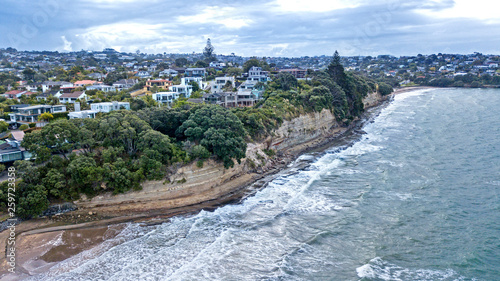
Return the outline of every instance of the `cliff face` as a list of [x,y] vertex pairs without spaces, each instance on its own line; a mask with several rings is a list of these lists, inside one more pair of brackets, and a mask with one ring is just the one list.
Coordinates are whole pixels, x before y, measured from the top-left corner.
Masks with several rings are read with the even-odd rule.
[[[180,166],[165,181],[149,181],[144,183],[141,191],[130,192],[113,196],[109,194],[98,196],[90,200],[82,200],[76,203],[81,210],[90,209],[109,215],[122,215],[132,212],[141,212],[154,210],[178,208],[220,198],[261,177],[266,173],[288,164],[294,158],[288,154],[296,154],[346,129],[339,126],[333,114],[327,110],[319,112],[302,115],[291,120],[286,121],[268,137],[265,141],[256,143],[249,143],[246,152],[247,157],[230,169],[225,169],[221,163],[210,160],[205,162],[204,167],[198,168],[195,164]],[[370,107],[378,104],[383,99],[378,93],[368,94],[364,101],[365,107]],[[272,159],[264,153],[263,149],[272,149],[278,152],[282,157]]]
[[310,141],[319,137],[331,135],[333,129],[340,127],[333,114],[329,110],[323,109],[321,112],[302,115],[289,121],[284,121],[282,125],[278,129],[274,131],[274,134],[270,148],[280,151],[285,150],[302,143]]
[[371,92],[373,93],[369,93],[363,100],[364,107],[365,109],[368,108],[378,105],[383,99],[384,101],[386,97],[381,96],[378,92]]

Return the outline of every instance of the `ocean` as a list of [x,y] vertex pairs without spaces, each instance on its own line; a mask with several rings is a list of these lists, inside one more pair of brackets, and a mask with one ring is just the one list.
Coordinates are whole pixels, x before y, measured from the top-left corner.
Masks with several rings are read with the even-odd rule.
[[365,132],[353,145],[343,148],[333,147],[325,151],[303,155],[296,161],[311,163],[307,168],[296,173],[283,173],[264,188],[239,204],[227,205],[210,212],[203,211],[196,215],[176,217],[167,223],[147,227],[132,223],[126,225],[121,234],[96,247],[57,264],[44,274],[35,276],[30,280],[341,280],[500,280],[500,89],[429,89],[400,94],[371,121],[362,128]]

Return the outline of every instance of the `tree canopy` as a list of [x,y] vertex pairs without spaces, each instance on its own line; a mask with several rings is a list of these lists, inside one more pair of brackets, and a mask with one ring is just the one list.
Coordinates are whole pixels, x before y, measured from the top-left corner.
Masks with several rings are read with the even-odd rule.
[[246,143],[243,138],[245,131],[243,125],[236,115],[229,110],[219,106],[205,106],[195,111],[182,125],[179,129],[188,139],[203,146],[209,151],[214,153],[218,158],[222,160],[226,168],[234,166],[234,158],[239,164],[241,159],[245,157],[246,149]]

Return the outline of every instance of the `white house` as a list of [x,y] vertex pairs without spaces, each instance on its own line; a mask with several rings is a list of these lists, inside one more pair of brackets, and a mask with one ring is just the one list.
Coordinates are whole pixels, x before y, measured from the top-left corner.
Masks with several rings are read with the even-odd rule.
[[78,119],[91,118],[95,118],[95,117],[98,112],[99,111],[91,110],[82,110],[84,111],[70,112],[68,114],[69,119]]
[[118,110],[123,109],[130,110],[130,103],[128,102],[119,102],[115,101],[111,102],[91,103],[91,110],[93,110],[99,112],[105,112],[107,113],[114,110]]
[[19,107],[18,112],[9,114],[11,122],[15,123],[19,126],[23,124],[29,125],[31,123],[36,123],[36,127],[42,127],[47,123],[38,121],[39,116],[44,113],[53,113],[66,112],[66,106],[62,105],[34,105],[36,106],[31,106],[20,108]]
[[62,94],[59,98],[60,103],[73,103],[78,100],[83,100],[83,99],[87,100],[87,96],[85,93],[85,91],[77,91],[75,92]]
[[204,68],[187,68],[185,71],[185,75],[191,77],[202,77],[206,75],[206,69]]
[[44,92],[46,92],[57,86],[61,87],[65,86],[66,87],[73,87],[73,84],[69,82],[61,81],[46,81],[41,84],[43,93]]
[[182,78],[181,79],[181,85],[188,85],[192,83],[193,82],[197,83],[199,85],[200,89],[204,89],[205,88],[205,84],[203,82],[203,78],[201,77],[184,77]]
[[235,78],[233,77],[216,77],[214,82],[213,80],[210,84],[211,93],[217,93],[222,92],[225,85],[229,82],[232,86],[234,89],[235,85]]
[[53,97],[58,98],[63,94],[62,91],[60,91],[52,90],[52,91],[40,94],[41,95],[36,96],[37,100],[48,100],[46,99],[52,96]]
[[166,69],[164,70],[160,72],[159,71],[159,76],[162,77],[167,77],[171,76],[174,77],[178,75],[178,71],[177,71],[173,69]]
[[180,94],[176,92],[160,92],[152,94],[153,101],[154,100],[161,103],[171,105],[173,102],[174,101],[179,98]]
[[136,75],[134,75],[140,78],[151,78],[151,73],[147,71],[138,71]]
[[134,86],[134,85],[138,83],[138,80],[136,79],[123,79],[113,83],[113,87],[115,87],[117,91],[124,90],[128,89]]
[[213,68],[221,69],[225,67],[226,67],[226,63],[220,62],[210,62],[209,66]]
[[173,92],[177,93],[187,98],[189,98],[193,90],[193,86],[191,85],[172,85],[174,86],[170,86],[170,91]]
[[248,72],[248,76],[247,81],[267,82],[271,80],[269,77],[269,72],[267,71],[263,71],[261,67],[257,67],[253,66]]
[[105,92],[112,92],[116,91],[116,88],[113,86],[106,85],[102,84],[97,84],[99,85],[95,85],[87,86],[86,89],[89,90],[97,90]]

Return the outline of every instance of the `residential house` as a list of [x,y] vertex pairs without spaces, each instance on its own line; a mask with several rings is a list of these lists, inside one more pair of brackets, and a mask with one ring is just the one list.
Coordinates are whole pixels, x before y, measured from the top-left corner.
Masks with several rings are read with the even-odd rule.
[[205,88],[205,84],[203,82],[203,78],[201,77],[185,77],[181,78],[181,85],[188,85],[192,83],[193,82],[197,83],[200,89],[204,89]]
[[17,90],[13,90],[4,93],[3,96],[8,99],[16,99],[16,100],[20,98],[24,92],[25,93],[27,92],[25,91]]
[[22,93],[22,96],[31,97],[29,96],[37,95],[37,93],[35,92],[25,91],[27,92]]
[[9,113],[10,119],[15,125],[19,126],[23,124],[29,125],[31,123],[36,123],[36,127],[42,127],[48,123],[39,121],[38,122],[38,117],[42,114],[47,112],[50,113],[55,113],[66,112],[66,105],[34,105],[36,106],[31,106],[20,108],[19,107],[18,112],[14,113]]
[[16,113],[19,112],[19,109],[24,108],[30,106],[29,104],[17,104],[15,105],[11,105],[9,106],[10,110],[12,113]]
[[81,111],[69,112],[68,115],[69,119],[76,119],[95,118],[98,111],[92,110],[85,110]]
[[[170,69],[177,71],[179,75],[180,74],[185,74],[186,70],[186,68],[180,67],[173,67]],[[187,76],[189,76],[188,74]]]
[[57,87],[61,88],[64,87],[73,87],[73,84],[69,82],[63,81],[46,81],[41,84],[42,90],[42,92],[46,92],[52,90],[52,88]]
[[77,81],[74,83],[73,84],[74,87],[82,87],[92,85],[98,84],[98,82],[93,80],[80,80],[82,81]]
[[210,87],[211,93],[223,92],[223,89],[227,83],[230,83],[233,88],[235,87],[235,78],[233,77],[217,77],[216,76],[215,81],[210,82]]
[[62,93],[70,93],[74,91],[74,90],[78,88],[78,87],[71,85],[72,86],[68,85],[63,85],[65,86],[61,86],[60,89]]
[[95,73],[92,73],[88,75],[86,75],[93,79],[100,81],[101,81],[106,78],[107,75],[97,72],[93,72]]
[[193,90],[193,86],[191,85],[184,85],[180,84],[182,85],[176,85],[170,86],[170,91],[173,92],[177,93],[182,96],[188,98],[189,98]]
[[38,101],[42,100],[46,100],[50,97],[53,97],[58,98],[63,94],[61,90],[52,90],[52,91],[44,93],[41,94],[36,97]]
[[151,91],[151,87],[152,89],[155,85],[158,89],[161,89],[168,90],[170,86],[174,85],[173,84],[172,82],[168,80],[161,79],[159,80],[150,80],[146,81],[146,85],[144,86],[144,90],[147,91]]
[[128,102],[119,102],[115,101],[111,102],[91,103],[91,110],[93,110],[99,112],[103,112],[107,113],[111,111],[123,109],[128,110],[130,110],[130,103]]
[[37,92],[39,87],[41,87],[41,83],[33,83],[35,84],[26,85],[24,86],[25,90],[32,92]]
[[245,93],[237,92],[220,92],[218,93],[211,93],[203,95],[203,102],[211,104],[216,104],[227,108],[238,107],[244,107],[253,106],[257,100],[256,96],[250,92]]
[[180,94],[175,92],[159,92],[157,93],[153,93],[152,96],[153,100],[154,100],[161,103],[171,105],[175,100],[179,98]]
[[29,160],[32,158],[32,154],[24,149],[21,145],[24,135],[24,131],[12,131],[12,138],[4,140],[0,140],[0,162],[2,163],[13,162],[17,160]]
[[293,76],[298,79],[307,77],[306,76],[307,72],[305,69],[301,69],[296,68],[292,69],[282,69],[278,71],[281,72],[287,72],[293,75]]
[[93,85],[86,87],[86,90],[96,90],[104,92],[115,92],[116,90],[117,89],[113,86],[112,86],[101,84],[97,85]]
[[113,86],[117,91],[124,90],[128,89],[132,87],[139,82],[138,81],[137,79],[123,79],[113,83]]
[[139,71],[134,75],[140,78],[151,78],[152,76],[150,72],[148,71]]
[[226,67],[226,63],[220,62],[210,62],[209,66],[216,69],[224,69],[222,68]]
[[204,68],[187,68],[185,71],[185,75],[188,77],[204,77],[206,74],[206,69]]
[[269,74],[269,72],[267,71],[263,71],[261,67],[252,66],[248,72],[248,76],[247,81],[251,81],[264,82],[264,83],[270,81]]
[[73,103],[78,100],[88,99],[87,98],[87,94],[86,96],[85,91],[77,91],[75,92],[62,94],[59,98],[60,103]]
[[159,71],[159,76],[162,77],[174,77],[178,75],[180,73],[176,70],[172,69],[166,69],[164,70],[160,72]]

